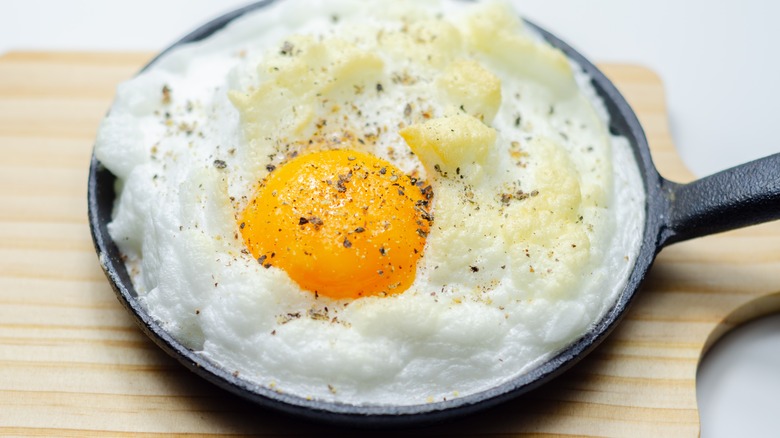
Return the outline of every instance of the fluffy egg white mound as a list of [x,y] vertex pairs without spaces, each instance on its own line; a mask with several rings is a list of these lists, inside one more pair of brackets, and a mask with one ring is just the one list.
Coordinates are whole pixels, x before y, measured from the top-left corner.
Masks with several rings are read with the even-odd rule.
[[[169,51],[139,76],[119,86],[115,102],[98,133],[95,155],[118,178],[116,203],[109,231],[126,259],[142,303],[167,331],[190,348],[252,383],[306,398],[369,405],[412,405],[472,394],[525,373],[582,336],[610,308],[625,283],[639,248],[644,221],[644,190],[627,142],[606,132],[606,113],[579,67],[529,33],[506,4],[447,1],[388,2],[284,0],[244,16],[206,40]],[[237,219],[264,177],[306,148],[352,148],[371,153],[432,184],[434,217],[412,286],[401,294],[336,301],[301,289],[281,268],[263,266],[246,250]]]

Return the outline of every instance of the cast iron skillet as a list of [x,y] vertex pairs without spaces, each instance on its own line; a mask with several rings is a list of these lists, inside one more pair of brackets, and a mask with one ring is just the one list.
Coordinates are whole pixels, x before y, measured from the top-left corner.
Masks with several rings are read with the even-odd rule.
[[[362,406],[316,401],[279,393],[241,380],[185,347],[163,330],[140,305],[118,250],[107,231],[115,198],[114,185],[115,177],[92,156],[88,185],[89,218],[94,243],[103,268],[120,301],[131,313],[144,332],[165,351],[198,375],[224,389],[264,407],[311,419],[344,425],[377,427],[404,426],[434,422],[467,414],[490,407],[528,392],[562,373],[593,350],[613,329],[626,312],[656,255],[664,246],[681,241],[780,218],[780,153],[736,167],[685,185],[670,182],[659,175],[652,162],[645,135],[633,111],[611,82],[592,64],[568,45],[543,29],[528,23],[550,43],[582,66],[591,77],[593,86],[604,101],[611,116],[610,132],[628,138],[641,172],[647,196],[646,219],[641,248],[630,278],[615,304],[595,326],[580,339],[537,368],[510,381],[479,393],[452,400],[411,406]],[[206,38],[246,12],[264,7],[275,0],[265,0],[231,12],[204,25],[175,43],[171,48]]]

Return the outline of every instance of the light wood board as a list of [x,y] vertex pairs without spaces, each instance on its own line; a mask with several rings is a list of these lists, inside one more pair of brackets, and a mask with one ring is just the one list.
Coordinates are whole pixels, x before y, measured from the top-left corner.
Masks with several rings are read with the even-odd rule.
[[[86,206],[87,170],[96,128],[109,105],[117,83],[128,78],[151,57],[147,54],[84,53],[18,53],[0,56],[0,435],[85,436],[190,433],[254,435],[333,432],[327,427],[312,425],[255,407],[209,385],[167,356],[144,336],[118,302],[100,268],[89,235]],[[605,344],[563,377],[528,396],[480,414],[409,434],[516,436],[528,434],[608,436],[697,436],[699,430],[695,387],[696,367],[705,349],[724,332],[747,319],[780,310],[780,223],[773,223],[671,246],[663,251],[628,316]],[[662,175],[683,182],[692,179],[676,153],[670,137],[661,80],[649,70],[635,65],[601,65],[638,111]]]

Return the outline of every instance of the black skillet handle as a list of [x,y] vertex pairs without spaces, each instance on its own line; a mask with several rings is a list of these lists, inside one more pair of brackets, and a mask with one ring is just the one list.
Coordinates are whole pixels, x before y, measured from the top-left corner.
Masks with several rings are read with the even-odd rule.
[[669,208],[661,238],[664,245],[761,223],[780,219],[780,153],[737,166],[687,184],[679,184],[667,181],[663,181],[663,190],[669,199]]

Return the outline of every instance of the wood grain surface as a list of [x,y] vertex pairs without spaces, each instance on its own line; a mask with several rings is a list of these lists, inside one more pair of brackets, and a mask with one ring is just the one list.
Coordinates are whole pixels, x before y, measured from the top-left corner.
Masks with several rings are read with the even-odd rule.
[[[255,435],[326,434],[337,432],[329,427],[307,423],[255,407],[208,384],[168,357],[141,333],[115,297],[98,264],[89,234],[86,205],[87,170],[96,127],[110,104],[117,83],[128,78],[150,58],[150,54],[84,53],[11,53],[0,57],[0,435],[84,436],[97,435],[120,436],[191,434]],[[671,246],[663,251],[625,321],[601,347],[561,378],[523,398],[467,418],[405,434],[510,436],[533,435],[643,436],[697,436],[699,431],[695,386],[697,363],[712,341],[745,320],[780,310],[780,223],[776,222]],[[639,66],[607,64],[601,66],[633,104],[647,132],[655,159],[663,176],[682,182],[693,178],[678,158],[670,137],[661,80],[650,71]]]

